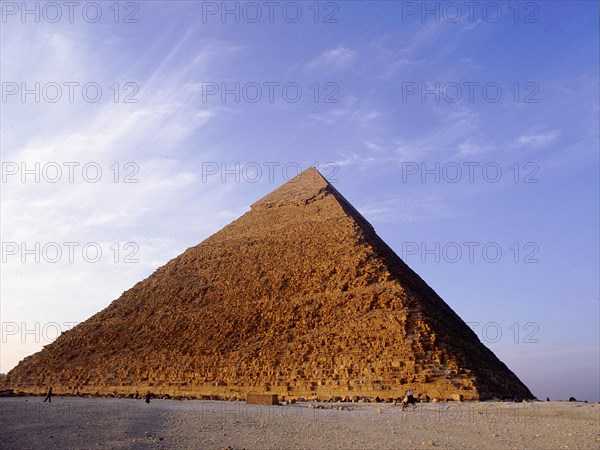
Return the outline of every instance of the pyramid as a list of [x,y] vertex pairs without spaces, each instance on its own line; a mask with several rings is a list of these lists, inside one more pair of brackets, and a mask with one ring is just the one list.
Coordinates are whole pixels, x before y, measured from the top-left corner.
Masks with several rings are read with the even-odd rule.
[[124,293],[106,308],[60,336],[41,351],[24,359],[2,380],[4,385],[26,392],[39,392],[52,385],[56,393],[118,394],[125,395],[149,390],[158,395],[222,398],[242,398],[250,392],[277,394],[285,399],[398,398],[408,389],[432,398],[449,399],[534,398],[528,388],[479,339],[455,312],[379,238],[370,224],[317,170],[311,167],[253,204],[251,210],[196,246],[188,249]]

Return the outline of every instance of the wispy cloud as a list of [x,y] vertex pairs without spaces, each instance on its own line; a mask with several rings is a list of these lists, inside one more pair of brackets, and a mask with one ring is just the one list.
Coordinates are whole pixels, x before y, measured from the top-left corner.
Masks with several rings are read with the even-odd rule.
[[376,162],[376,159],[372,157],[365,157],[360,155],[356,153],[352,153],[343,159],[338,159],[333,163],[340,167],[356,165],[364,166],[366,164]]
[[369,126],[384,114],[384,113],[369,103],[370,101],[360,100],[355,96],[351,95],[347,95],[337,104],[322,111],[308,113],[311,121],[328,124],[343,122],[361,126]]
[[481,22],[481,19],[479,19],[469,22],[463,26],[463,29],[468,31],[477,27],[478,27]]
[[447,203],[444,199],[434,195],[423,195],[416,198],[406,198],[400,199],[396,197],[392,197],[383,199],[375,199],[371,202],[358,205],[358,208],[361,212],[369,221],[380,222],[398,222],[409,223],[432,219],[433,218],[442,218],[457,217],[458,213],[450,209]]
[[345,69],[351,66],[357,58],[357,53],[353,50],[349,48],[340,46],[336,48],[324,51],[307,65],[307,69],[312,71],[317,70],[324,71],[337,71]]
[[516,144],[522,146],[526,146],[536,148],[545,146],[556,141],[559,135],[559,132],[555,131],[547,132],[533,134],[523,135],[519,136],[516,140]]

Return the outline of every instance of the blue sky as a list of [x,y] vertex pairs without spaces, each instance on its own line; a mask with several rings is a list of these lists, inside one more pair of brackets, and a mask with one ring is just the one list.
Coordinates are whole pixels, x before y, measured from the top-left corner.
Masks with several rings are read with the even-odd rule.
[[247,211],[250,204],[313,163],[367,217],[381,237],[436,290],[538,397],[599,399],[599,165],[598,6],[596,2],[483,2],[471,12],[465,2],[280,2],[270,8],[268,2],[228,3],[225,16],[222,2],[119,2],[118,17],[113,2],[79,3],[71,13],[65,4],[27,3],[30,13],[23,15],[21,2],[2,2],[1,42],[2,248],[2,345],[0,372],[6,372],[65,329],[90,317],[154,270]]

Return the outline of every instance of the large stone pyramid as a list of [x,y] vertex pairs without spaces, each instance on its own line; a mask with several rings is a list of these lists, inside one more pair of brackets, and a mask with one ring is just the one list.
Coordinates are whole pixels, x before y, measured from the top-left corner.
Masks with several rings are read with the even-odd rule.
[[56,393],[125,394],[150,390],[157,394],[202,396],[243,397],[249,392],[269,392],[288,398],[372,397],[391,398],[402,396],[407,389],[444,400],[460,394],[464,399],[513,398],[532,399],[531,392],[477,337],[443,300],[381,240],[364,217],[314,168],[310,168],[252,205],[251,210],[198,245],[184,252],[124,293],[101,312],[63,334],[37,354],[27,357],[6,376],[4,384],[22,391],[39,392],[52,384]]

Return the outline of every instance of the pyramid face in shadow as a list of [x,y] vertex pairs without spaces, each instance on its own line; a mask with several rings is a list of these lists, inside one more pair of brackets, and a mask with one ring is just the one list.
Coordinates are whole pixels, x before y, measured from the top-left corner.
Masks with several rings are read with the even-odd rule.
[[55,392],[127,394],[148,389],[158,394],[203,396],[244,397],[247,392],[270,392],[289,398],[373,397],[398,398],[408,390],[434,398],[448,399],[460,394],[465,399],[512,398],[531,399],[531,392],[477,337],[440,297],[381,240],[364,217],[314,168],[310,168],[253,204],[249,212],[163,266],[124,293],[108,307],[62,335],[41,351],[25,359],[7,375],[3,383],[22,391],[39,392],[52,384]]

